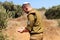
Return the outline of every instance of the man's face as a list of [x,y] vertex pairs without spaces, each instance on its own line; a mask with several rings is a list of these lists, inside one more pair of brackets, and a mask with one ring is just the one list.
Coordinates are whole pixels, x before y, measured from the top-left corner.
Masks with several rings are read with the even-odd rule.
[[25,12],[29,12],[30,10],[29,11],[30,7],[29,5],[25,5],[24,4],[23,9]]

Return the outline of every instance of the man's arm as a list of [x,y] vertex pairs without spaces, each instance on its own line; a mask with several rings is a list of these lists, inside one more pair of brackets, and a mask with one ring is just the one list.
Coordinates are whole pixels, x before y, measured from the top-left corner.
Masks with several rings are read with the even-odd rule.
[[30,24],[28,24],[32,27],[34,23],[34,15],[30,14],[29,16],[29,20]]
[[[29,22],[29,27],[20,27],[18,31],[19,32],[21,33],[24,32],[32,31],[29,29],[33,26],[34,22],[34,15],[30,14],[29,16],[29,20],[30,24]],[[28,24],[27,23],[27,25],[28,25]]]

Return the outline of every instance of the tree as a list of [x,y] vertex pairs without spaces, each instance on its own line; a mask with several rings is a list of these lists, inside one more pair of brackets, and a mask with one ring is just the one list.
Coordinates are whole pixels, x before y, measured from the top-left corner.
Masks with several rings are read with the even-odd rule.
[[21,5],[16,5],[12,3],[14,2],[10,2],[4,1],[6,2],[0,2],[0,29],[6,28],[7,27],[7,23],[6,19],[11,18],[16,18],[21,16],[23,11],[22,12],[22,8]]

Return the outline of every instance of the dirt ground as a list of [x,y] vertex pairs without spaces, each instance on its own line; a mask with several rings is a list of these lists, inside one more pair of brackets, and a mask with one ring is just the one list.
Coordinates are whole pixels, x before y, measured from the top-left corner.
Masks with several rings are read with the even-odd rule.
[[44,22],[45,24],[44,35],[43,33],[44,37],[43,35],[43,40],[60,40],[60,27],[58,27],[58,25],[57,21],[52,20],[49,20]]
[[[25,15],[24,17],[20,17],[15,19],[11,19],[9,20],[7,25],[9,26],[4,30],[3,29],[3,34],[7,36],[6,40],[8,39],[11,40],[30,40],[30,36],[29,32],[20,33],[17,31],[19,28],[20,27],[26,27],[27,26],[27,22],[26,17],[24,20]],[[43,36],[43,40],[60,40],[60,27],[58,27],[58,22],[55,20],[45,20],[43,21],[44,29]]]

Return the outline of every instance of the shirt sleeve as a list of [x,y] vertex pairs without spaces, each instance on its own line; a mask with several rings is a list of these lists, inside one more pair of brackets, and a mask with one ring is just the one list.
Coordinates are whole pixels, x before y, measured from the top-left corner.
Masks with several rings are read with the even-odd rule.
[[30,26],[32,27],[34,23],[34,18],[35,20],[34,15],[30,14],[29,16]]

